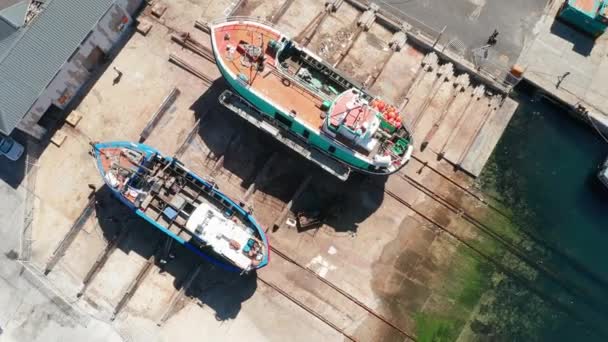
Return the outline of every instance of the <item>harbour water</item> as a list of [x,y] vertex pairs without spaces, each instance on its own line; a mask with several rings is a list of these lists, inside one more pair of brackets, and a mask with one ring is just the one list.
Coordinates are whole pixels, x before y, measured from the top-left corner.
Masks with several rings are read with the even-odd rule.
[[[557,286],[554,281],[539,279],[540,287],[544,295],[556,301],[552,304],[527,291],[519,292],[519,297],[511,295],[502,299],[503,305],[511,308],[516,316],[514,326],[524,326],[526,331],[502,332],[502,337],[508,336],[508,340],[571,341],[606,341],[608,337],[608,217],[608,192],[597,179],[598,166],[608,155],[608,144],[587,125],[572,118],[560,108],[544,100],[525,94],[518,94],[521,105],[496,149],[491,161],[481,178],[482,188],[492,194],[512,212],[512,220],[519,229],[526,229],[550,247],[547,253],[537,257],[551,269],[557,270],[559,277],[569,286]],[[533,309],[531,303],[538,303]]]

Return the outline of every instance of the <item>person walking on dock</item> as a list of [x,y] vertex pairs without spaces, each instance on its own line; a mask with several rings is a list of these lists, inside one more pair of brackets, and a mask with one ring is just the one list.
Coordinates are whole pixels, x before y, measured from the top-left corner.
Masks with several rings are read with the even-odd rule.
[[559,88],[566,77],[570,75],[570,72],[566,72],[562,75],[557,77],[556,89],[560,89]]
[[487,41],[487,44],[491,46],[493,46],[497,44],[497,38],[499,34],[498,30],[496,28],[491,35],[489,37]]
[[119,83],[124,73],[115,67],[113,67],[114,71],[118,74],[117,75],[113,80],[112,86],[113,84],[113,86]]

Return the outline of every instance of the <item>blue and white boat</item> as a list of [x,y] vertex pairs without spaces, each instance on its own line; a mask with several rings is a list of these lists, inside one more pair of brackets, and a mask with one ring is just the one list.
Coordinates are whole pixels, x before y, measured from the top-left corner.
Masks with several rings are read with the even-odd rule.
[[176,159],[162,155],[159,151],[147,145],[131,142],[109,142],[92,144],[98,168],[106,184],[119,200],[152,225],[204,259],[222,268],[237,272],[246,272],[263,267],[269,263],[269,246],[267,238],[263,230],[251,214],[240,205],[219,191],[213,183],[205,180],[192,172]]

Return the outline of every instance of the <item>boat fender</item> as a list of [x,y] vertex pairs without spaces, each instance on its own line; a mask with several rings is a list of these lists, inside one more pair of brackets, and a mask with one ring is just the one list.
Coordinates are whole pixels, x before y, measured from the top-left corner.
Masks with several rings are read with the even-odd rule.
[[110,187],[115,188],[117,188],[119,184],[119,182],[117,178],[111,173],[107,173],[105,177],[106,179],[106,181]]
[[380,167],[387,167],[391,165],[391,162],[392,160],[390,155],[385,155],[387,156],[381,155],[376,155],[374,158],[374,160],[375,166]]

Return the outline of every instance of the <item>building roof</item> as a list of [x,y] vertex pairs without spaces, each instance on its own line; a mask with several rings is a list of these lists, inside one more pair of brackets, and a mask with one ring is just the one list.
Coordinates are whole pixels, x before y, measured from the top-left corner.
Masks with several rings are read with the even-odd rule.
[[25,18],[25,14],[27,11],[27,2],[22,2],[26,4],[25,8],[16,0],[0,0],[0,61],[8,52],[12,44],[19,36],[18,32],[23,23],[19,24],[19,16],[18,10],[23,10],[23,18]]
[[[117,0],[47,0],[40,14],[24,27],[16,28],[7,20],[0,19],[0,132],[7,135],[11,133],[35,102],[63,65],[110,7]],[[12,31],[8,26],[13,26]]]
[[16,0],[0,0],[0,18],[18,28],[24,25],[26,16],[29,5],[29,0],[14,1]]

